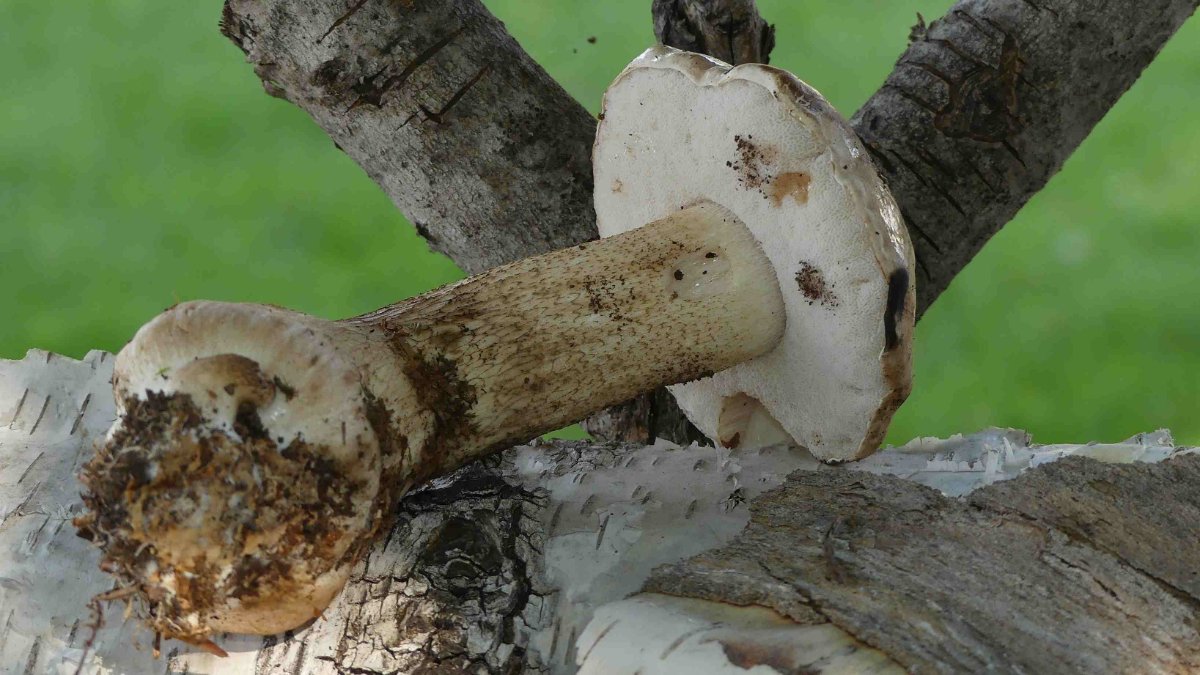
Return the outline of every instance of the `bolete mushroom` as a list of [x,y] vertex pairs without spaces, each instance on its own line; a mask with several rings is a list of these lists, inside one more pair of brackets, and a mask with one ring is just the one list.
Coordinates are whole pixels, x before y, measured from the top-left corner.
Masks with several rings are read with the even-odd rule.
[[[911,341],[915,311],[912,246],[898,209],[855,133],[819,93],[784,70],[756,63],[732,67],[705,56],[658,46],[647,51],[626,68],[606,93],[594,150],[595,204],[601,236],[622,233],[698,200],[710,200],[732,211],[752,230],[774,267],[787,311],[787,329],[779,345],[764,355],[705,378],[669,388],[686,414],[703,433],[726,447],[790,442],[804,447],[824,461],[854,460],[877,450],[893,414],[910,391]],[[683,285],[704,271],[681,268],[676,274]]]
[[[203,644],[213,630],[273,635],[317,617],[346,582],[351,569],[408,488],[478,457],[562,426],[647,389],[719,371],[769,350],[784,332],[783,303],[770,265],[750,231],[723,207],[707,203],[695,205],[633,232],[514,263],[363,316],[332,322],[266,305],[190,302],[170,308],[138,331],[116,360],[113,382],[119,415],[104,445],[82,471],[88,513],[76,521],[81,532],[105,548],[102,565],[139,593],[155,631]],[[676,281],[673,270],[699,266],[708,272],[702,285]]]
[[[605,226],[630,232],[510,264],[369,314],[332,322],[271,306],[193,301],[172,307],[143,327],[117,357],[113,381],[119,416],[102,447],[82,471],[87,513],[76,520],[80,533],[103,548],[102,567],[117,576],[121,593],[140,603],[151,627],[160,634],[205,645],[214,631],[271,634],[297,627],[319,615],[345,583],[375,534],[388,528],[397,501],[411,487],[497,449],[534,437],[656,386],[704,377],[802,343],[811,334],[813,357],[846,365],[834,387],[820,380],[828,371],[778,369],[775,392],[790,391],[789,377],[811,377],[808,386],[838,397],[854,376],[865,393],[880,390],[878,362],[906,358],[911,315],[911,287],[905,276],[900,300],[884,299],[895,263],[870,227],[888,225],[898,248],[905,236],[884,189],[861,157],[841,158],[858,147],[831,108],[811,103],[804,116],[777,115],[790,131],[773,130],[768,118],[743,128],[749,140],[794,134],[804,145],[814,204],[841,203],[822,212],[856,233],[835,246],[819,242],[802,254],[815,264],[844,266],[834,318],[796,311],[793,274],[795,246],[773,266],[770,248],[787,239],[778,211],[749,209],[742,193],[758,187],[696,190],[689,173],[715,174],[687,147],[630,146],[630,151],[689,152],[694,159],[623,176],[680,185],[654,197],[652,223],[615,222],[620,213],[601,203]],[[665,82],[664,100],[678,100],[679,125],[695,125],[695,143],[707,143],[704,113],[693,107],[708,88],[681,70],[680,81]],[[863,435],[837,457],[858,455],[880,417],[855,394],[844,433]],[[602,135],[638,126],[637,120],[619,121],[619,93],[612,95]],[[772,101],[769,89],[748,79],[758,89],[744,101],[767,105],[776,113],[801,109]],[[713,115],[731,118],[736,99],[707,105]],[[815,228],[789,195],[792,222]],[[829,333],[875,346],[829,344]],[[764,82],[784,76],[760,68],[748,71]],[[854,171],[815,160],[823,154],[852,166]],[[887,270],[882,283],[863,271],[872,265]],[[852,186],[828,198],[817,194],[846,182]],[[670,137],[664,119],[645,130]],[[811,329],[804,321],[824,321],[840,328]],[[637,64],[617,86],[636,84]],[[749,396],[772,401],[762,389],[745,388]],[[615,180],[607,160],[601,161],[605,178]],[[768,190],[780,180],[774,174],[760,186]],[[869,357],[872,368],[848,362]],[[837,130],[821,137],[810,128]]]

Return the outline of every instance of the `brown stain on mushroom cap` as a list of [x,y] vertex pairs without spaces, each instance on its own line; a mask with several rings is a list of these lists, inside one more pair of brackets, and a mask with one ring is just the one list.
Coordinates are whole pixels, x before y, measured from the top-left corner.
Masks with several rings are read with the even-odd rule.
[[727,161],[726,165],[738,174],[738,182],[743,188],[758,191],[769,200],[778,208],[788,196],[798,204],[807,204],[812,176],[804,172],[787,172],[776,175],[772,166],[778,162],[780,152],[777,148],[765,146],[753,140],[753,135],[739,135],[733,136],[737,152],[737,159]]
[[888,281],[888,294],[884,320],[886,349],[891,350],[897,347],[900,342],[899,328],[903,323],[903,319],[906,307],[909,278],[907,269],[899,268],[892,273]]
[[912,340],[911,332],[915,321],[915,295],[911,276],[906,268],[899,268],[889,278],[888,301],[884,317],[885,348],[881,359],[883,379],[891,389],[880,404],[868,427],[867,433],[854,459],[858,459],[873,453],[882,442],[892,418],[911,392],[912,384],[912,366],[911,362]]
[[805,172],[789,172],[778,175],[771,182],[769,195],[775,207],[782,206],[783,200],[790,196],[798,204],[806,204],[808,200],[811,177]]

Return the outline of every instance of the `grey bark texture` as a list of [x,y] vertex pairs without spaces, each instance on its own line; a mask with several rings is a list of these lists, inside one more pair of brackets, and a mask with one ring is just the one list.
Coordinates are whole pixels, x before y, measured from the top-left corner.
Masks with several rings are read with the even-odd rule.
[[652,6],[653,31],[661,43],[688,51],[707,54],[732,65],[747,63],[769,63],[769,55],[775,44],[775,28],[760,16],[754,0],[654,0]]
[[[367,0],[227,0],[221,30],[245,51],[268,92],[301,106],[386,192],[436,250],[447,254],[468,273],[596,237],[589,156],[596,121],[528,56],[478,0],[431,2]],[[914,27],[911,43],[882,87],[851,119],[904,212],[917,252],[918,313],[923,313],[974,255],[1047,181],[1196,8],[1197,0],[1091,3],[1076,0],[961,0],[941,19]],[[766,60],[774,35],[749,0],[656,0],[652,9],[656,33],[665,43],[737,60],[757,46]],[[634,401],[586,425],[598,438],[643,442],[660,437],[687,443],[696,433],[666,394]]]
[[306,111],[329,136],[377,182],[435,250],[448,255],[469,275],[509,262],[595,238],[590,156],[595,119],[537,65],[478,0],[423,2],[396,0],[227,0],[220,30],[243,50],[269,94],[288,100]]
[[[780,488],[751,504],[751,525],[730,545],[656,572],[647,585],[648,591],[769,607],[801,623],[832,623],[914,672],[947,673],[974,672],[1096,673],[1101,672],[1193,672],[1200,667],[1200,595],[1196,591],[1194,562],[1200,554],[1200,530],[1195,519],[1200,502],[1200,456],[1186,456],[1155,465],[1112,466],[1070,457],[955,501],[904,479],[851,472],[797,472]],[[1161,555],[1151,549],[1165,544]]]
[[1075,0],[960,0],[941,19],[914,28],[910,45],[884,83],[851,120],[895,196],[909,228],[917,258],[918,314],[924,312],[979,250],[1049,180],[1200,3],[1195,0],[1150,0],[1146,2],[1086,2]]

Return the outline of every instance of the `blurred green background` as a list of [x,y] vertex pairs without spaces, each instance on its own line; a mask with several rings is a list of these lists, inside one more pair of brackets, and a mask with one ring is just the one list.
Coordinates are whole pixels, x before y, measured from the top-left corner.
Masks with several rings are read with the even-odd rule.
[[[116,0],[97,3],[0,0],[0,290],[0,358],[19,358],[32,346],[79,357],[94,347],[116,351],[141,323],[176,301],[195,298],[272,302],[333,318],[363,312],[459,277],[452,263],[431,253],[377,187],[297,108],[266,96],[238,50],[217,33],[218,0],[180,3]],[[990,243],[918,325],[915,391],[894,422],[889,441],[973,431],[989,425],[1023,427],[1043,442],[1122,439],[1140,431],[1169,426],[1181,442],[1200,445],[1200,267],[1200,192],[1196,180],[1200,158],[1200,21],[1192,20],[1175,38],[1051,183]],[[878,87],[902,50],[916,12],[936,18],[951,4],[947,0],[901,3],[878,0],[759,0],[760,10],[779,30],[773,63],[794,71],[822,91],[841,110],[850,114]],[[623,65],[652,41],[647,0],[493,0],[486,2],[537,60],[589,109],[596,111],[602,90]]]

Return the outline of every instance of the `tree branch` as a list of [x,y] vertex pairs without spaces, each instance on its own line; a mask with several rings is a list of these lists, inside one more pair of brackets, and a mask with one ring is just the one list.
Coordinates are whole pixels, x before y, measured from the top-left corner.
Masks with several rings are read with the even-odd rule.
[[[437,3],[358,0],[227,0],[222,28],[245,52],[269,91],[301,106],[391,197],[433,247],[470,272],[596,237],[589,158],[595,121],[536,65],[478,0],[446,0]],[[1194,10],[1198,0],[1149,0],[1145,3],[1091,3],[1078,0],[960,0],[941,20],[913,29],[913,40],[884,84],[852,120],[903,210],[917,253],[918,312],[924,311],[984,244],[1047,181]],[[659,39],[684,48],[725,49],[738,61],[757,44],[765,61],[774,35],[749,0],[657,0],[653,10]],[[661,437],[687,442],[695,432],[666,395],[629,403],[588,426],[604,438],[640,441]]]
[[918,313],[924,312],[979,250],[1049,180],[1200,3],[1195,0],[1151,0],[1139,3],[1095,3],[1078,0],[959,0],[945,16],[926,27],[914,27],[911,43],[884,84],[850,120],[894,193],[908,224],[918,259]]
[[478,1],[414,2],[371,0],[227,0],[220,30],[244,51],[268,92],[300,106],[377,182],[435,250],[447,255],[469,274],[512,261],[595,238],[590,152],[596,120],[541,69]]
[[707,54],[732,65],[746,63],[769,63],[769,55],[775,44],[775,27],[767,23],[759,14],[754,0],[653,0],[652,11],[654,33],[662,43],[688,51]]

